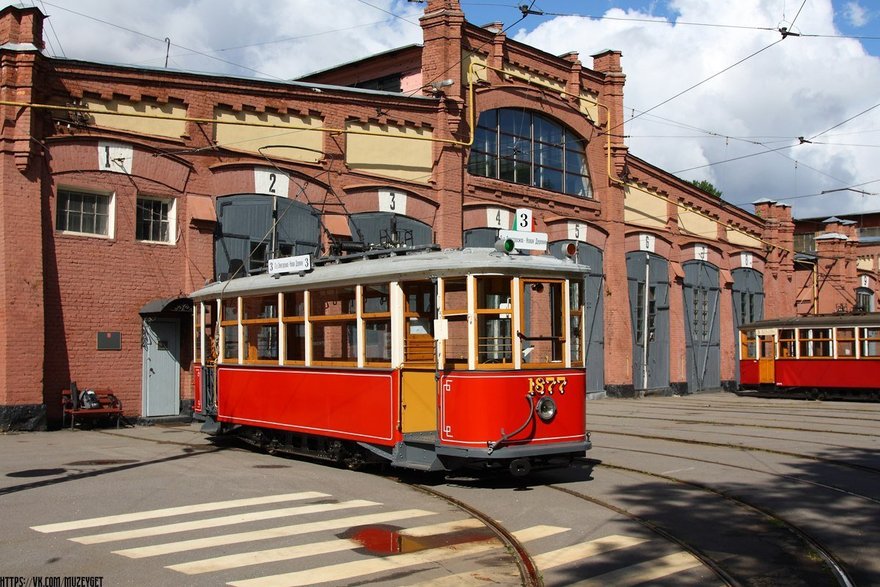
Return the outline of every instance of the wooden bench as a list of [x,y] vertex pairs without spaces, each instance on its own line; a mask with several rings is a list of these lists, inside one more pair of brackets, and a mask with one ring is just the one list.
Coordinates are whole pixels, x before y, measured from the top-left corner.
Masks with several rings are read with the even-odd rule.
[[[66,420],[69,415],[71,423],[71,430],[75,427],[76,418],[86,418],[115,417],[116,421],[116,427],[118,430],[123,411],[122,403],[109,389],[93,389],[101,407],[85,407],[80,404],[78,397],[74,400],[70,389],[62,390],[62,400],[63,416],[62,427],[66,426]],[[83,389],[77,392],[82,393]]]

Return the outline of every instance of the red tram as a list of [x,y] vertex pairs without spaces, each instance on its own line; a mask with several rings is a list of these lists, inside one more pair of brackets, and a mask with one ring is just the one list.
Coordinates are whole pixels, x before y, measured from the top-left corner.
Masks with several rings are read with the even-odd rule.
[[741,343],[740,388],[762,391],[805,393],[808,397],[819,398],[831,396],[864,396],[877,399],[880,392],[880,313],[814,315],[754,322],[740,328]]
[[584,302],[583,287],[586,266],[548,256],[509,255],[489,249],[433,250],[326,263],[288,274],[264,274],[214,283],[194,293],[195,407],[210,434],[236,433],[267,450],[314,456],[355,466],[367,462],[385,462],[397,467],[444,472],[472,466],[527,474],[533,467],[564,466],[591,447],[585,428]]

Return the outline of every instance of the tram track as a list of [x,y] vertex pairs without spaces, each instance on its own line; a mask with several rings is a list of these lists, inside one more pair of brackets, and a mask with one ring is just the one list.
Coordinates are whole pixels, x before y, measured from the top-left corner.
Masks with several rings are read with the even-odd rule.
[[641,454],[679,459],[689,462],[696,462],[751,472],[806,484],[880,505],[880,499],[861,494],[836,486],[809,480],[798,476],[780,473],[739,465],[706,459],[702,459],[691,456],[684,456],[656,451],[608,446],[604,446],[594,443],[594,448]]
[[568,488],[555,485],[547,485],[548,488],[591,503],[626,517],[638,523],[650,531],[675,544],[696,558],[705,566],[712,570],[721,581],[729,587],[738,587],[742,584],[734,578],[720,565],[701,549],[695,545],[676,536],[659,525],[626,509],[589,495]]
[[531,556],[527,550],[517,538],[511,532],[489,515],[464,502],[424,484],[407,483],[407,485],[435,498],[442,500],[459,509],[471,516],[479,520],[496,535],[512,555],[520,572],[523,587],[543,587],[544,583],[540,573]]
[[[817,539],[793,523],[772,511],[706,484],[641,469],[612,464],[590,459],[584,459],[585,465],[639,475],[693,488],[712,494],[744,510],[750,511],[766,519],[768,524],[780,526],[796,538],[808,549],[804,554],[806,563],[813,555],[822,560],[838,585],[842,587],[852,587],[856,585],[846,568],[845,564]],[[723,561],[714,559],[697,547],[689,547],[688,542],[658,526],[666,538],[672,540],[690,552],[715,572],[729,585],[734,586],[755,584],[752,577],[737,577],[735,572],[727,571]],[[550,485],[551,488],[602,506],[611,508],[638,521],[639,516],[612,504],[602,503],[602,501],[573,490],[555,485]]]
[[623,418],[635,420],[655,421],[693,425],[723,426],[734,425],[738,427],[775,430],[810,433],[834,434],[840,435],[872,438],[878,435],[874,432],[860,432],[816,429],[799,427],[793,427],[764,424],[754,424],[737,422],[729,424],[727,423],[709,420],[695,420],[678,417],[673,417],[667,418],[648,416],[630,415],[619,415],[617,416],[603,416],[606,417]]
[[[718,442],[703,441],[689,438],[681,438],[651,434],[647,434],[592,428],[589,430],[594,434],[603,434],[652,440],[656,440],[711,447],[734,449],[759,452],[808,460],[874,474],[880,475],[880,468],[871,466],[825,458],[816,455],[751,446]],[[771,440],[776,440],[771,437],[753,437],[749,438],[759,438]],[[849,448],[844,445],[827,445],[843,448]]]

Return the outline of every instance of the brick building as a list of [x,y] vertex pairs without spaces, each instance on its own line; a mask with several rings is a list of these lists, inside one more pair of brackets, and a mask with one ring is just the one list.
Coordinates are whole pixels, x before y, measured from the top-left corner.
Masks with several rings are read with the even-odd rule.
[[[449,247],[492,245],[499,229],[510,229],[517,209],[530,209],[535,230],[548,234],[551,254],[575,243],[579,262],[589,265],[587,374],[590,392],[627,396],[730,388],[736,382],[736,325],[753,319],[811,311],[803,303],[809,260],[794,254],[794,226],[788,206],[757,202],[755,215],[720,200],[630,154],[623,140],[623,74],[618,51],[604,51],[585,65],[576,53],[554,56],[507,38],[497,26],[478,27],[466,22],[457,0],[429,0],[421,20],[425,42],[285,83],[49,58],[41,54],[43,14],[36,8],[7,7],[0,12],[3,129],[0,180],[0,429],[37,429],[60,421],[60,392],[74,380],[82,387],[110,387],[122,398],[128,416],[172,416],[190,409],[192,380],[191,291],[224,276],[262,271],[272,255],[341,253],[352,240]],[[834,224],[815,242],[824,284],[811,298],[822,312],[866,290],[877,291],[877,262],[857,259],[852,227]]]

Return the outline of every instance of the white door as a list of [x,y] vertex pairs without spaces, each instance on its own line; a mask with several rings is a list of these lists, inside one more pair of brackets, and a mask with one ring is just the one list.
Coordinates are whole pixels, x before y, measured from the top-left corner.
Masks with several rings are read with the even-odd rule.
[[179,357],[179,321],[146,318],[143,324],[143,415],[147,417],[179,415],[180,406],[179,383],[180,376]]

